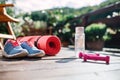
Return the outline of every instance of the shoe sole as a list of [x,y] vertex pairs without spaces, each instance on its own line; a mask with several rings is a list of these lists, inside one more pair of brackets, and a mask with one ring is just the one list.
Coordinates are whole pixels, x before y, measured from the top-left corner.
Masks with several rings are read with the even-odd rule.
[[41,57],[45,56],[45,55],[44,51],[42,51],[39,53],[29,54],[28,57]]
[[10,55],[9,55],[5,52],[2,53],[3,57],[10,58],[16,58],[21,57],[25,57],[29,54],[28,53],[27,51],[22,51],[22,52]]

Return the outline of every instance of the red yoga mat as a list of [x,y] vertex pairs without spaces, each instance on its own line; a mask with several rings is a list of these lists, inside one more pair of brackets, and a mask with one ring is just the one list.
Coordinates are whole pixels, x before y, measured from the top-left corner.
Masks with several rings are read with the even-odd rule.
[[39,49],[40,49],[44,50],[46,54],[52,56],[58,54],[58,52],[59,52],[61,48],[61,44],[60,39],[56,36],[51,35],[47,35],[45,36],[30,36],[20,37],[16,39],[20,42],[27,41],[33,42],[32,43]]

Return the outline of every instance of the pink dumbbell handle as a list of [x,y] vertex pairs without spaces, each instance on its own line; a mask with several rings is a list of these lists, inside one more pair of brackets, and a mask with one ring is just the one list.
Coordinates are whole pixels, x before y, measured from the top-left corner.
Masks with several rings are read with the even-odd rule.
[[81,58],[85,55],[94,56],[99,56],[99,54],[97,53],[93,54],[87,53],[79,53],[79,58]]
[[84,61],[87,61],[87,59],[91,60],[95,60],[106,61],[107,64],[109,64],[110,57],[109,56],[103,57],[105,56],[94,56],[90,55],[92,56],[88,55],[84,55]]

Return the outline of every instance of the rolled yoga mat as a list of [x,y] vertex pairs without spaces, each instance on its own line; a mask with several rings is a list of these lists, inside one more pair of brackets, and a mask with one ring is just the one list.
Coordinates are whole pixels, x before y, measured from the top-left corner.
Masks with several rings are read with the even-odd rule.
[[25,41],[29,41],[33,43],[38,49],[40,49],[44,50],[47,55],[53,56],[57,54],[58,54],[59,50],[60,52],[61,47],[61,43],[60,39],[56,36],[51,35],[47,35],[45,36],[29,36],[21,37],[17,38],[17,41],[21,42]]

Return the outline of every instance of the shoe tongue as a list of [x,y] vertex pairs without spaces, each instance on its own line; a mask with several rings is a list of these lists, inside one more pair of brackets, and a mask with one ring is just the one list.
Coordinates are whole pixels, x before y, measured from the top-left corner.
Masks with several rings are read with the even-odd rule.
[[35,46],[29,41],[27,41],[27,44],[31,47]]

